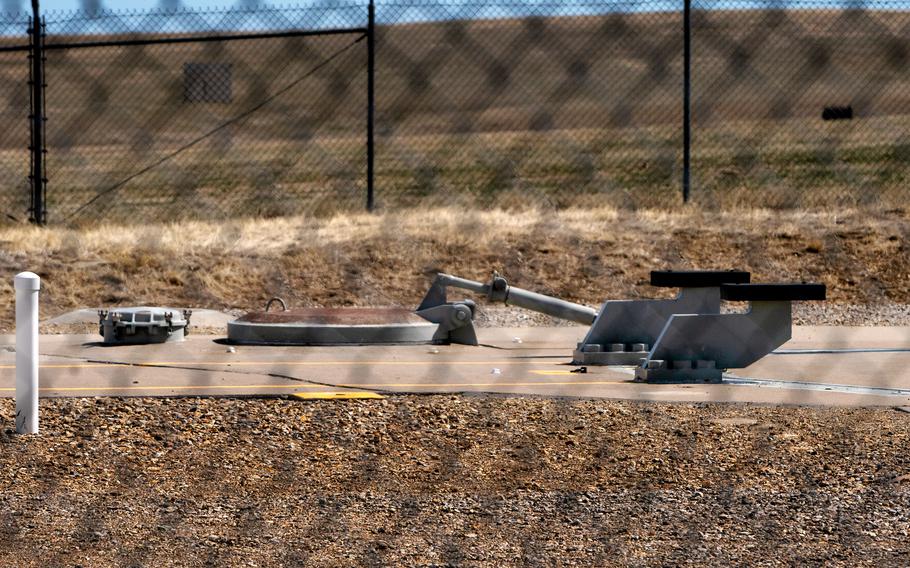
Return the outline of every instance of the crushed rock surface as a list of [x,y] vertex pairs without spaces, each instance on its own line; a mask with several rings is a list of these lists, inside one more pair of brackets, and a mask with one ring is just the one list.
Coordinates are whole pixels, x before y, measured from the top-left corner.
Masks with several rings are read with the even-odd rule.
[[[871,305],[807,302],[795,302],[793,308],[793,321],[795,325],[842,326],[910,326],[910,305],[889,303]],[[579,324],[538,313],[513,307],[478,305],[475,315],[475,326],[480,327],[553,327],[578,326]],[[94,324],[59,324],[57,325],[42,325],[40,333],[51,334],[98,334],[98,326]],[[226,335],[227,329],[218,327],[201,327],[193,325],[190,329],[190,334],[203,335]],[[238,313],[234,316],[239,317],[243,313]]]
[[910,554],[910,414],[891,409],[835,409],[445,395],[392,397],[384,400],[313,402],[279,399],[43,399],[40,436],[13,435],[14,401],[0,399],[0,566],[482,566],[499,565],[584,566],[755,565],[908,566]]
[[[795,325],[820,326],[910,326],[910,305],[885,302],[870,304],[849,304],[829,302],[794,302],[793,307],[793,321]],[[478,307],[475,321],[479,327],[508,327],[565,326],[578,324],[517,308],[484,305]],[[730,309],[737,309],[734,303]],[[737,308],[742,309],[742,304]]]

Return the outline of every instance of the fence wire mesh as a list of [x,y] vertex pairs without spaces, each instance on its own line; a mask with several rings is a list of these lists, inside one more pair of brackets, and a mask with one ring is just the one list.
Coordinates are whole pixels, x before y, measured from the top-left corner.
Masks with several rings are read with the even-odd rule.
[[[199,12],[47,14],[48,205],[51,223],[113,223],[109,230],[3,231],[4,275],[26,261],[43,277],[43,311],[146,302],[243,312],[281,295],[292,306],[415,306],[435,272],[447,270],[478,281],[497,268],[513,285],[596,307],[607,298],[668,297],[677,291],[647,286],[650,268],[751,269],[755,281],[810,280],[827,283],[830,303],[796,303],[795,320],[803,325],[909,325],[906,193],[906,28],[899,4],[695,3],[692,21],[693,137],[691,198],[697,210],[665,215],[681,203],[684,19],[677,4],[592,1],[583,3],[381,2],[376,9],[376,204],[386,213],[349,219],[221,220],[361,210],[366,203],[367,11],[362,3]],[[632,369],[567,366],[586,328],[505,329],[556,321],[489,307],[489,298],[475,295],[479,331],[482,346],[224,347],[224,327],[199,329],[171,352],[106,349],[69,337],[45,338],[47,394],[114,396],[42,400],[44,435],[28,438],[0,428],[0,559],[88,565],[248,564],[263,565],[718,565],[759,563],[905,565],[910,531],[907,446],[910,424],[890,407],[907,404],[907,328],[802,330],[802,347],[764,358],[765,367],[732,371],[721,385],[631,384]],[[29,200],[28,53],[0,50],[4,128],[0,132],[0,206],[9,219],[24,220]],[[388,400],[302,405],[287,393],[384,392]],[[399,209],[440,205],[539,209],[524,212],[437,210],[430,219]],[[5,19],[2,46],[18,47],[29,18]],[[887,211],[807,215],[805,208],[888,207]],[[6,287],[3,327],[11,330],[13,291]],[[652,211],[557,210],[594,204]],[[809,407],[821,403],[882,405],[877,409]],[[349,30],[320,36],[293,35],[306,30]],[[152,224],[179,219],[210,219],[211,223]],[[266,38],[211,38],[240,33],[273,35]],[[14,416],[14,402],[4,400],[0,416]],[[64,328],[83,335],[95,322]],[[755,336],[770,335],[757,314]],[[15,354],[0,349],[9,372]],[[789,209],[743,213],[738,207]]]
[[[349,2],[290,8],[256,7],[219,10],[97,11],[47,15],[47,84],[48,204],[51,222],[87,222],[105,215],[155,219],[269,216],[356,210],[367,204],[368,11],[365,3]],[[375,35],[375,200],[380,209],[435,205],[559,207],[605,205],[627,208],[673,208],[682,203],[684,31],[682,4],[602,0],[566,3],[391,1],[377,3]],[[696,0],[691,14],[691,199],[700,209],[900,206],[906,196],[907,16],[899,3],[743,3]],[[27,168],[21,166],[28,126],[27,52],[2,52],[6,94],[2,202],[7,219],[24,219],[28,190]],[[2,22],[10,46],[22,45],[29,18],[13,15]]]
[[[178,44],[120,45],[48,50],[48,67],[49,178],[55,180],[49,193],[49,208],[64,219],[95,218],[100,215],[120,219],[225,218],[235,216],[270,216],[353,208],[362,202],[365,168],[363,159],[365,52],[360,44],[363,34],[355,31],[336,35],[219,40],[210,34],[203,40]],[[100,20],[62,20],[50,26],[54,44],[84,42],[86,30],[110,40],[125,39],[150,39],[151,26],[155,37],[193,37],[201,26],[227,37],[243,32],[324,29],[331,24],[354,29],[362,12],[305,10],[225,11],[201,22],[197,13],[158,14],[150,23],[144,13]]]
[[908,13],[896,2],[797,5],[794,11],[772,5],[763,10],[736,10],[737,3],[696,1],[693,22],[693,81],[694,89],[693,194],[700,203],[719,206],[738,205],[789,208],[813,208],[878,205],[897,207],[906,203],[908,98],[907,93]]
[[[0,131],[0,177],[2,185],[0,192],[0,222],[7,223],[27,218],[28,214],[30,194],[29,183],[29,147],[30,143],[29,120],[29,69],[28,60],[20,53],[7,53],[0,51],[0,118],[4,126]],[[0,14],[0,29],[8,33],[0,38],[0,48],[19,44],[23,40],[7,35],[11,29],[20,34],[28,27],[28,19],[16,14]]]
[[[385,196],[383,204],[437,203],[488,206],[540,205],[544,207],[592,204],[646,206],[674,204],[679,200],[675,174],[678,170],[681,105],[680,15],[676,14],[555,16],[565,4],[536,5],[533,13],[518,19],[514,4],[486,5],[485,19],[460,19],[433,23],[396,24],[413,15],[410,4],[389,3],[382,6],[390,24],[383,27],[377,41],[379,130],[380,134],[377,185]],[[579,11],[592,13],[609,7],[604,4],[574,4]],[[651,33],[644,33],[640,26],[651,26]],[[430,5],[422,5],[423,11],[433,12]]]

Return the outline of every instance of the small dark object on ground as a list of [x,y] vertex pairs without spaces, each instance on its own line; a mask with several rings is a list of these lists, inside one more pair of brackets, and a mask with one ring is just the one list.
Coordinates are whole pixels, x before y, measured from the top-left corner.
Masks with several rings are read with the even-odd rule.
[[852,106],[851,104],[846,106],[828,106],[824,108],[822,115],[822,119],[826,121],[839,120],[852,120],[854,116]]
[[587,367],[585,366],[581,366],[570,371],[571,373],[575,373],[586,374],[587,372]]

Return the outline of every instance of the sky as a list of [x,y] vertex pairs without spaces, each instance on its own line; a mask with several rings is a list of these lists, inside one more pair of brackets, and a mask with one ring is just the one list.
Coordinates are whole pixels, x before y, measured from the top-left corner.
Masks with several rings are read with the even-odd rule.
[[[48,25],[47,32],[51,35],[64,33],[97,34],[117,33],[223,31],[229,30],[254,32],[282,29],[350,28],[366,25],[366,0],[208,0],[40,0],[42,14]],[[680,10],[683,0],[374,0],[377,5],[377,24],[470,19],[520,18],[534,15],[567,16],[602,14],[610,12],[659,12]],[[30,0],[0,0],[0,28],[0,36],[22,36],[31,12]],[[783,2],[790,4],[805,2],[839,2],[852,0],[691,0],[703,6],[719,2],[726,8],[753,8]],[[184,14],[179,17],[144,15],[148,10],[161,15],[161,8],[172,10],[179,8],[202,11],[195,15]],[[139,12],[124,18],[115,13],[125,11]],[[241,12],[225,14],[224,9],[243,8]],[[910,2],[910,0],[874,0],[881,2]]]
[[[85,9],[90,10],[99,8],[118,9],[144,9],[160,7],[173,7],[182,6],[190,8],[208,7],[213,6],[223,7],[231,5],[230,0],[226,2],[214,2],[210,0],[41,0],[40,3],[43,9],[47,11]],[[5,7],[14,6],[18,8],[21,4],[23,7],[30,6],[30,0],[4,0]]]
[[[63,11],[83,9],[90,11],[101,9],[113,9],[117,10],[184,7],[189,8],[224,8],[234,6],[247,6],[259,4],[261,0],[40,0],[43,11]],[[772,0],[695,0],[696,3],[735,8],[746,7],[767,7],[776,3],[784,4],[791,8],[804,7],[817,7],[823,5],[845,7],[851,5],[863,6],[870,9],[881,8],[905,8],[910,4],[910,0],[780,0],[776,2]],[[561,3],[558,0],[491,0],[492,4],[529,5],[544,3],[550,6]],[[6,12],[30,10],[30,0],[0,0]],[[667,8],[681,4],[681,0],[651,0],[643,3],[653,7],[663,5]],[[483,4],[482,0],[462,0],[464,4]],[[302,5],[310,3],[305,0],[291,3]],[[443,0],[457,4],[460,0]],[[622,5],[622,0],[616,0],[615,4]],[[633,8],[628,11],[640,11]]]
[[[615,12],[656,12],[681,10],[683,0],[374,0],[377,4],[377,23],[384,24],[385,14],[394,14],[393,21],[397,23],[420,21],[454,19],[479,19],[528,16],[543,13],[549,16],[566,16]],[[129,11],[160,8],[171,9],[181,8],[202,9],[266,6],[272,4],[267,0],[40,0],[42,12],[46,17],[55,12],[81,10],[96,14],[103,10]],[[767,9],[773,7],[791,9],[841,9],[853,7],[874,10],[895,10],[902,11],[910,9],[910,0],[692,0],[694,9],[712,10],[719,9]],[[272,0],[275,4],[301,7],[345,4],[366,5],[367,0]],[[332,10],[318,12],[328,15],[316,27],[349,27],[351,14],[349,10],[340,12]],[[0,0],[0,11],[30,13],[30,0]],[[21,16],[15,16],[13,20],[5,19],[6,25],[0,29],[0,35],[17,34],[21,24]],[[207,14],[206,18],[215,19],[201,25],[206,29],[222,29],[218,14]],[[243,24],[250,27],[248,31],[265,29],[273,25],[266,17],[261,24]],[[435,5],[433,9],[421,9],[420,3]],[[135,19],[139,26],[156,25]],[[96,33],[114,31],[102,26]],[[260,12],[246,12],[257,20]],[[196,23],[182,31],[196,31]],[[394,10],[383,9],[383,5],[394,5]],[[61,22],[72,17],[68,15],[55,20]],[[140,32],[146,28],[131,28],[130,31]],[[49,27],[49,33],[60,31]],[[439,4],[447,7],[440,11]]]
[[[274,28],[277,22],[285,22],[285,28],[293,27],[322,28],[361,26],[366,24],[366,0],[40,0],[41,12],[48,23],[48,34],[60,33],[71,23],[80,29],[79,33],[113,33],[169,30],[173,31],[228,30],[261,31]],[[571,16],[603,13],[609,11],[621,12],[677,10],[680,0],[374,0],[377,5],[377,21],[380,25],[389,21],[397,23],[459,19],[491,19],[545,14],[549,16]],[[0,13],[6,12],[7,17],[0,19],[0,35],[20,35],[23,23],[31,13],[31,0],[0,0]],[[182,9],[203,11],[198,17],[160,18],[129,17],[124,20],[111,12],[134,11],[142,13],[149,10],[160,13],[162,8],[167,10]],[[224,9],[241,8],[246,15],[240,18],[221,15]],[[299,20],[274,18],[275,9],[286,14],[296,14]],[[695,0],[737,2],[756,0]],[[129,29],[122,29],[125,22]],[[359,10],[362,5],[362,18]]]
[[[216,7],[223,8],[238,5],[249,5],[252,0],[115,0],[39,0],[43,11],[64,11],[84,9],[90,11],[96,11],[100,9],[114,9],[119,10],[159,8],[157,7],[174,8],[178,7],[197,8]],[[26,10],[30,10],[30,0],[2,0],[5,11],[10,12]]]

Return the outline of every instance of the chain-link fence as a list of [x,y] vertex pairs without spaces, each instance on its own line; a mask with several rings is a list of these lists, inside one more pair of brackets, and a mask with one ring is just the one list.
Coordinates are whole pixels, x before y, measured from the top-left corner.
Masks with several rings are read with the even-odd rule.
[[[332,11],[328,29],[324,11],[302,9],[274,11],[227,11],[200,22],[197,12],[180,12],[148,22],[145,14],[119,18],[97,31],[113,42],[82,48],[86,27],[97,26],[96,20],[65,20],[49,25],[49,47],[71,42],[73,49],[48,49],[48,89],[49,209],[60,219],[106,216],[121,220],[132,218],[171,219],[185,217],[217,218],[239,215],[277,215],[360,206],[365,174],[363,154],[365,123],[365,51],[361,45],[362,10]],[[185,40],[178,43],[118,44],[117,38],[138,28],[141,40]],[[297,34],[292,30],[316,30],[318,35]],[[209,27],[204,36],[197,33],[200,27]]]
[[[378,187],[402,189],[391,194],[447,202],[479,203],[485,206],[525,204],[560,206],[583,204],[631,206],[669,205],[679,202],[678,165],[681,125],[681,17],[676,13],[596,14],[619,6],[602,3],[576,4],[576,10],[590,15],[553,16],[564,4],[537,5],[528,17],[513,18],[514,5],[500,5],[493,18],[385,27],[378,43],[379,58],[390,78],[380,88],[380,130],[385,132]],[[395,167],[399,179],[383,180],[381,173]],[[397,6],[387,6],[390,19],[406,12]]]
[[6,52],[2,49],[14,47],[22,43],[22,38],[10,36],[14,33],[21,34],[28,26],[28,18],[13,14],[0,15],[0,28],[3,32],[0,42],[0,95],[4,104],[0,108],[0,114],[4,127],[0,131],[0,178],[2,185],[0,192],[0,206],[4,223],[28,217],[30,189],[29,184],[29,69],[28,62],[20,52]]
[[[369,201],[384,209],[423,205],[675,207],[682,203],[685,155],[691,155],[691,201],[702,208],[898,206],[903,202],[908,141],[904,129],[908,15],[899,4],[695,2],[687,19],[681,3],[590,0],[574,3],[414,1],[378,2],[373,23],[366,2],[319,4],[306,7],[54,14],[45,16],[47,207],[52,224],[138,217],[151,220],[299,214],[362,209]],[[0,51],[6,107],[0,162],[4,183],[1,200],[6,219],[28,218],[29,162],[29,17],[13,15],[1,22],[6,33]],[[684,144],[686,29],[691,43],[691,147]],[[374,114],[369,113],[371,76],[375,90]]]
[[693,18],[693,153],[694,199],[707,204],[738,204],[777,207],[810,207],[882,205],[895,207],[905,204],[908,149],[908,28],[910,17],[905,4],[894,2],[795,5],[795,9],[732,10],[736,2],[697,2]]

